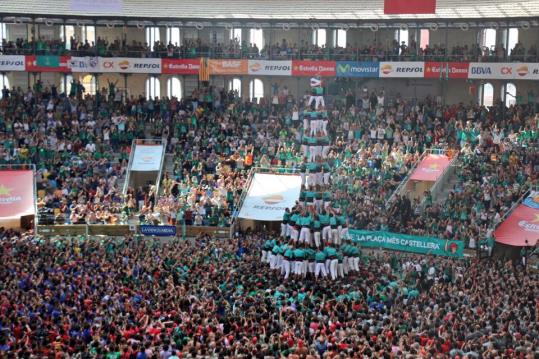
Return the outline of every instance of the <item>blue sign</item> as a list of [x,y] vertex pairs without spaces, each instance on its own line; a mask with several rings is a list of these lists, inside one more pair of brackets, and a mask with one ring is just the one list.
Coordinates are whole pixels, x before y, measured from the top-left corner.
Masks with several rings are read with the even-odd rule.
[[175,236],[176,234],[176,227],[174,226],[166,226],[146,225],[141,225],[140,228],[140,232],[145,235],[164,236]]
[[379,78],[379,62],[365,62],[343,61],[338,61],[336,64],[336,77],[351,77],[374,78]]

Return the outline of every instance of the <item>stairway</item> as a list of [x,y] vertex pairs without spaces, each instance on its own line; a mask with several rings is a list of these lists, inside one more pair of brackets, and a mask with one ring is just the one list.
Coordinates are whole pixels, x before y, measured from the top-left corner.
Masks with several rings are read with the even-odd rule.
[[433,199],[433,204],[443,204],[447,199],[457,182],[457,178],[455,174],[453,174],[448,181],[444,187],[443,191],[436,197],[438,198]]

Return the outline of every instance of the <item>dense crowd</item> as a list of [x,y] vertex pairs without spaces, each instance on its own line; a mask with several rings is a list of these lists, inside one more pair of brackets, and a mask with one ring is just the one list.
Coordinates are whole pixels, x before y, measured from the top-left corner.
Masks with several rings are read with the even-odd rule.
[[[307,180],[307,168],[331,174],[331,179],[320,192],[331,192],[332,205],[340,209],[352,228],[382,230],[467,240],[472,247],[478,238],[482,238],[528,188],[537,184],[537,119],[533,102],[506,108],[501,104],[488,109],[479,106],[443,105],[435,99],[406,100],[398,96],[387,98],[383,90],[368,92],[343,91],[342,98],[329,99],[322,122],[327,135],[320,152],[324,158],[313,156],[308,142],[316,135],[304,124],[309,115],[310,94],[296,100],[285,87],[274,86],[272,97],[257,104],[240,101],[235,93],[211,88],[195,92],[183,100],[165,98],[157,99],[132,98],[117,102],[114,83],[92,96],[83,96],[80,84],[73,83],[69,96],[60,95],[55,86],[47,87],[37,82],[33,89],[4,89],[0,109],[2,163],[36,163],[40,212],[62,223],[117,223],[137,215],[144,221],[227,226],[237,209],[251,167],[280,167],[301,172]],[[443,204],[401,199],[391,202],[390,197],[424,151],[430,148],[460,152],[457,184]],[[168,152],[172,154],[172,166],[166,169],[161,191],[155,194],[148,188],[129,188],[126,196],[122,196],[121,188],[132,139],[151,136],[167,139]],[[497,200],[482,200],[483,208],[471,200],[485,197]],[[493,178],[500,182],[493,188]]]
[[129,42],[125,38],[112,40],[108,40],[98,36],[95,41],[81,40],[74,37],[65,42],[61,40],[29,39],[20,38],[10,41],[3,39],[0,53],[11,54],[62,55],[116,57],[126,56],[133,57],[188,58],[207,57],[216,58],[273,59],[277,60],[290,59],[384,61],[470,61],[489,62],[509,61],[536,62],[538,54],[536,45],[532,45],[527,48],[519,41],[512,49],[506,49],[501,43],[491,48],[477,44],[456,45],[447,49],[444,44],[433,44],[422,47],[413,40],[407,43],[394,40],[386,45],[376,41],[368,45],[359,45],[350,37],[345,47],[337,46],[316,45],[302,39],[299,43],[292,43],[284,39],[274,43],[267,44],[260,48],[254,43],[234,39],[221,43],[207,43],[199,39],[183,39],[181,44],[170,42],[158,41],[151,43],[133,40]]
[[[140,122],[130,113],[132,104],[136,110],[137,100],[124,106],[111,100],[96,101],[96,97],[73,94],[69,97],[59,93],[55,86],[47,87],[37,82],[33,89],[22,90],[22,88],[4,89],[0,105],[0,160],[2,164],[35,164],[38,195],[38,207],[42,219],[47,222],[54,220],[63,223],[117,223],[122,216],[124,202],[118,180],[124,175],[132,139],[141,136]],[[71,88],[77,87],[75,82]]]
[[177,240],[164,241],[127,238],[94,240],[61,238],[44,240],[2,231],[0,245],[0,355],[7,358],[39,357],[156,358],[254,358],[275,357],[302,358],[483,358],[514,357],[530,359],[537,357],[539,345],[539,291],[537,274],[522,272],[508,262],[446,259],[439,257],[404,255],[395,253],[360,253],[359,270],[338,282],[305,278],[284,280],[261,261],[259,248],[269,236],[256,234],[229,240],[217,240],[206,237],[197,238],[194,242]]

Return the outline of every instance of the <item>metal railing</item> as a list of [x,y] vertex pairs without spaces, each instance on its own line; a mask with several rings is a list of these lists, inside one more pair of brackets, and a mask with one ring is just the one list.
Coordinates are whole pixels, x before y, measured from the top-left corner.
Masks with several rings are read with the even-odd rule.
[[135,150],[137,145],[159,145],[163,147],[163,150],[161,154],[160,164],[155,184],[155,192],[157,196],[157,192],[158,193],[162,175],[164,161],[166,153],[166,139],[134,139],[132,142],[131,151],[130,155],[124,184],[122,193],[127,196],[127,191],[130,185],[130,178],[131,170],[134,159]]
[[431,148],[425,150],[421,155],[414,163],[412,167],[408,172],[406,176],[400,183],[386,202],[386,209],[389,209],[394,202],[397,195],[401,194],[403,190],[408,182],[411,176],[414,172],[423,159],[428,155],[433,154],[438,154],[445,153],[447,149],[437,148]]
[[[455,164],[459,156],[460,152],[456,152],[456,154],[451,158],[449,163],[442,173],[438,179],[429,190],[433,202],[436,202],[438,200],[438,196],[443,192],[443,187],[445,187],[449,181],[450,178],[454,176],[456,169]],[[426,206],[426,202],[427,198],[423,198],[420,208],[424,210]],[[444,151],[446,153],[448,152]]]
[[347,49],[331,48],[316,50],[288,49],[282,50],[274,48],[260,51],[243,51],[239,49],[220,48],[214,45],[206,46],[178,48],[172,51],[164,50],[148,50],[127,47],[119,48],[107,48],[95,47],[87,49],[69,50],[61,46],[37,50],[34,46],[21,48],[0,46],[0,53],[7,55],[49,55],[117,57],[152,58],[190,59],[202,57],[217,59],[251,59],[274,60],[324,60],[347,61],[418,61],[481,62],[539,62],[539,54],[526,52],[522,54],[508,55],[500,55],[470,50],[466,53],[450,53],[423,54],[419,52],[399,54],[394,53],[391,49],[378,49],[374,52],[366,48],[361,49],[345,48]]

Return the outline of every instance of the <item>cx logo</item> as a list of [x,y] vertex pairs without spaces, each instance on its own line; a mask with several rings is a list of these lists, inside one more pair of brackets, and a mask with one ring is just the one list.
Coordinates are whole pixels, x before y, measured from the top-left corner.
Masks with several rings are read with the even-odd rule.
[[512,68],[510,67],[502,67],[501,70],[501,74],[504,75],[508,75],[512,74]]

